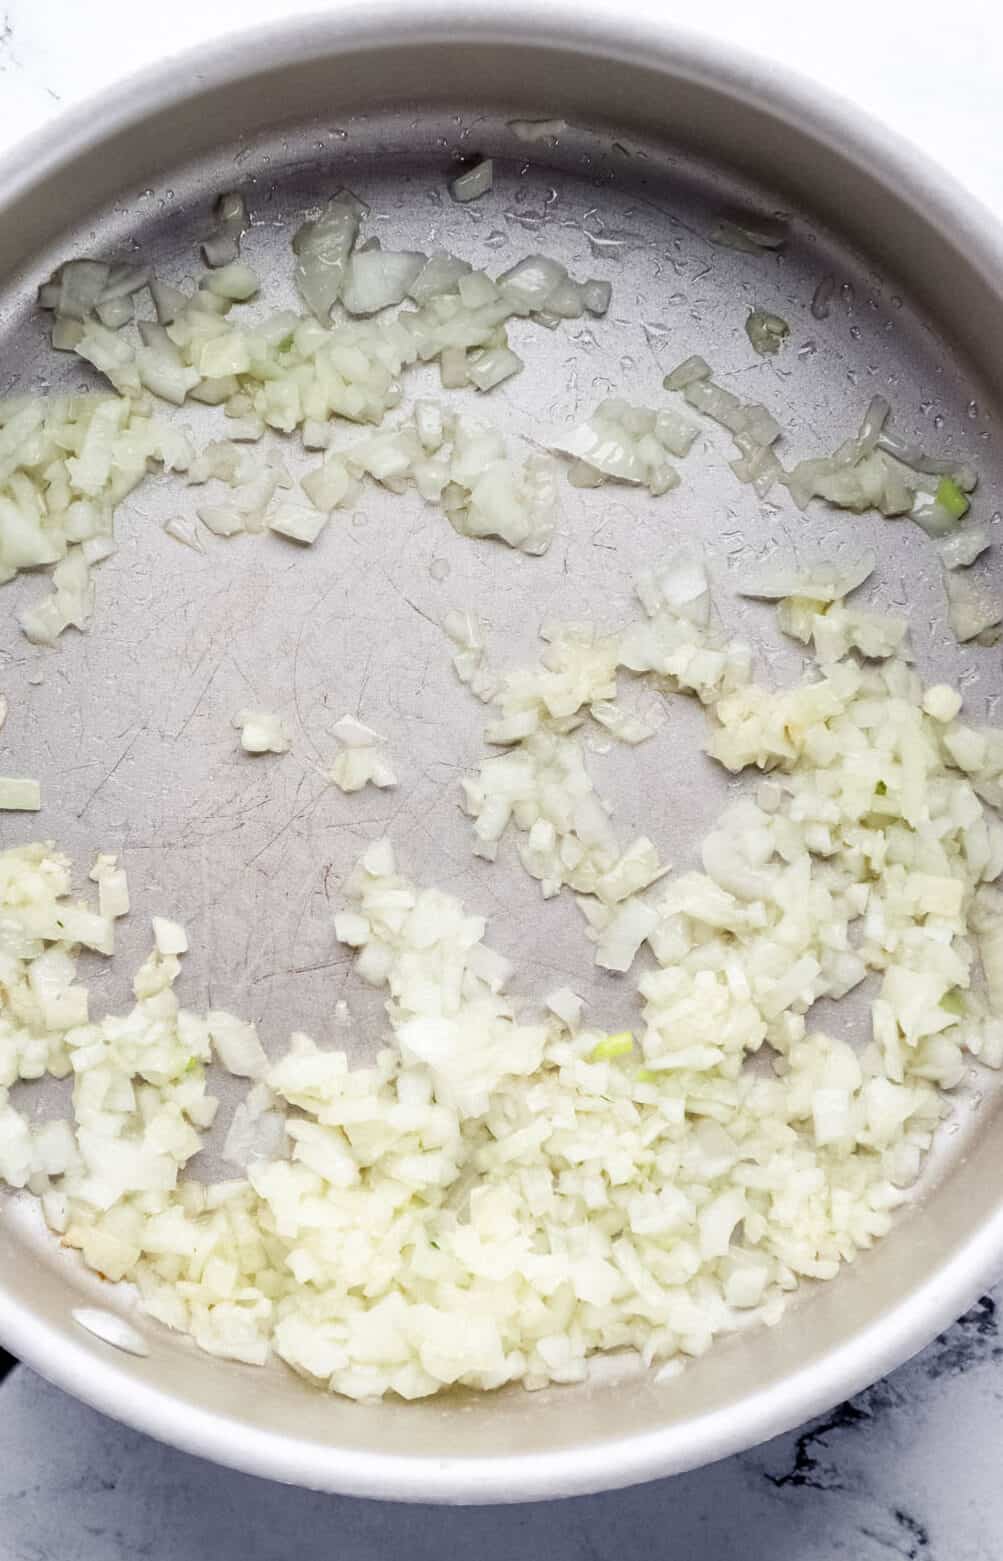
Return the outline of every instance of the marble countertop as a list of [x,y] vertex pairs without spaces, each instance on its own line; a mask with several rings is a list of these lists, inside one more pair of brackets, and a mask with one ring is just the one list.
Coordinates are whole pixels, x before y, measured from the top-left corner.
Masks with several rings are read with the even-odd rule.
[[[0,1385],[0,1561],[196,1561],[272,1561],[287,1557],[369,1561],[400,1552],[409,1561],[458,1553],[471,1545],[488,1561],[523,1553],[556,1561],[594,1561],[654,1554],[672,1561],[996,1561],[1003,1551],[1003,1521],[998,1452],[1003,1421],[1003,1341],[994,1297],[988,1296],[908,1365],[818,1421],[747,1453],[695,1473],[625,1492],[552,1504],[495,1509],[417,1509],[307,1494],[215,1468],[118,1426],[18,1368]],[[973,195],[1003,214],[1003,146],[998,65],[1003,39],[1003,10],[996,0],[965,0],[948,14],[933,0],[891,0],[883,7],[847,0],[836,10],[780,0],[719,0],[704,27],[785,62],[867,109],[950,169]],[[289,0],[172,0],[169,6],[138,9],[119,0],[11,0],[0,8],[0,151],[68,106],[141,66],[210,37],[289,13]]]

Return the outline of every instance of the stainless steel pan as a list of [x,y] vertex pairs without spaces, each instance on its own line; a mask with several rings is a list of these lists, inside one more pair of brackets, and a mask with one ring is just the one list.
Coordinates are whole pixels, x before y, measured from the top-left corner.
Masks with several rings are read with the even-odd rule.
[[[989,217],[877,127],[758,62],[571,6],[523,3],[478,21],[453,2],[295,20],[167,64],[62,119],[0,169],[0,390],[83,383],[80,367],[50,354],[31,304],[37,282],[70,253],[144,254],[168,280],[189,274],[215,192],[242,187],[256,220],[244,253],[268,273],[271,296],[291,301],[287,238],[303,211],[345,182],[371,202],[376,231],[404,247],[443,243],[492,268],[539,249],[615,284],[609,319],[526,337],[527,372],[492,399],[500,421],[531,437],[541,418],[570,418],[616,388],[649,402],[674,361],[700,350],[730,384],[768,403],[802,452],[834,444],[876,390],[893,401],[897,428],[975,459],[982,472],[979,509],[994,513],[1003,469],[995,423],[1003,348],[1001,239]],[[276,1047],[294,1026],[328,1037],[334,1000],[344,996],[375,1038],[379,1006],[354,983],[330,924],[339,880],[367,838],[389,829],[410,871],[456,890],[491,917],[493,941],[516,959],[526,993],[587,976],[588,958],[574,907],[542,901],[515,868],[475,863],[455,801],[454,778],[479,753],[480,723],[451,674],[436,620],[453,604],[479,607],[505,650],[530,646],[538,622],[556,608],[615,620],[626,614],[632,573],[681,534],[703,536],[713,557],[721,608],[784,671],[767,613],[734,603],[726,572],[782,533],[880,549],[879,598],[909,605],[922,669],[964,679],[972,710],[993,712],[1003,691],[998,650],[959,651],[946,635],[938,575],[919,531],[870,516],[844,522],[755,502],[714,452],[687,462],[685,486],[665,500],[567,490],[562,534],[542,561],[467,542],[419,505],[367,494],[356,515],[307,555],[257,537],[196,556],[165,536],[158,523],[185,501],[167,484],[144,486],[123,518],[121,551],[101,572],[97,626],[52,654],[29,648],[9,621],[32,582],[7,587],[1,677],[13,711],[3,734],[6,762],[41,778],[47,801],[39,821],[0,821],[3,842],[51,834],[85,861],[95,846],[124,852],[136,907],[116,971],[88,976],[108,1002],[120,997],[151,912],[181,915],[193,937],[183,993],[252,1015]],[[44,1237],[29,1206],[11,1197],[0,1208],[0,1338],[50,1379],[111,1414],[188,1450],[270,1477],[328,1490],[420,1501],[518,1501],[623,1485],[708,1462],[792,1426],[895,1366],[972,1301],[1003,1259],[1000,1120],[984,1082],[972,1080],[915,1204],[878,1249],[799,1304],[776,1330],[731,1340],[669,1382],[605,1360],[587,1387],[365,1407],[323,1397],[280,1368],[260,1372],[207,1358],[137,1314]],[[726,791],[698,754],[700,715],[684,705],[644,750],[596,759],[624,829],[643,822],[682,867]],[[327,789],[310,761],[331,756],[330,725],[346,707],[391,730],[404,775],[400,791],[371,803]],[[260,700],[289,712],[299,755],[267,769],[239,761],[228,725],[233,709]],[[721,210],[736,206],[789,213],[792,236],[780,256],[746,257],[707,241]],[[496,157],[496,190],[469,208],[451,204],[444,188],[455,158],[475,151]],[[130,1316],[144,1354],[129,1354],[82,1330],[70,1314],[82,1301]],[[755,359],[742,329],[752,303],[785,315],[793,336],[780,360]],[[526,146],[508,125],[513,116],[567,119],[558,141]],[[627,1002],[612,979],[590,993],[613,1020]],[[829,318],[814,318],[809,302],[823,277],[835,279]]]

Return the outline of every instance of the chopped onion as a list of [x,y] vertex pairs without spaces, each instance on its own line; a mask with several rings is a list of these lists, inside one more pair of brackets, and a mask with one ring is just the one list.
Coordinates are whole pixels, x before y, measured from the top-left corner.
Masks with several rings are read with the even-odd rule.
[[165,918],[153,916],[152,923],[155,945],[158,953],[162,955],[176,955],[186,953],[189,947],[187,935],[183,927],[175,921]]
[[420,305],[432,299],[455,293],[460,279],[472,271],[470,263],[445,252],[432,254],[409,288],[408,296]]
[[754,308],[748,316],[745,325],[745,330],[754,349],[760,355],[776,355],[790,333],[790,326],[781,316]]
[[506,346],[498,346],[482,349],[467,355],[465,367],[467,379],[481,392],[489,391],[524,368],[523,360]]
[[[0,1094],[0,1178],[42,1188],[46,1215],[64,1243],[107,1276],[135,1281],[144,1307],[215,1354],[262,1364],[272,1350],[304,1375],[350,1397],[423,1396],[447,1387],[581,1380],[591,1351],[632,1346],[647,1360],[704,1350],[716,1334],[775,1317],[800,1278],[827,1278],[886,1232],[965,1064],[962,1048],[1003,1063],[984,1000],[970,989],[976,934],[991,1008],[1003,1005],[1003,899],[984,887],[1003,863],[966,772],[954,690],[922,690],[901,663],[867,669],[842,660],[795,688],[760,689],[712,630],[702,560],[679,555],[638,583],[646,620],[611,636],[584,625],[545,625],[541,666],[510,671],[499,684],[499,717],[535,710],[537,727],[466,788],[485,846],[515,821],[531,872],[572,876],[602,963],[623,971],[646,940],[652,960],[639,980],[643,1020],[634,1032],[583,1027],[581,1000],[567,988],[550,995],[544,1018],[528,1023],[505,990],[511,964],[483,944],[484,922],[443,891],[418,886],[399,872],[388,841],[373,842],[350,877],[334,931],[355,953],[358,976],[384,991],[395,1043],[365,1068],[301,1035],[270,1065],[253,1027],[220,1010],[201,1018],[176,1005],[177,934],[139,970],[133,1014],[87,1024],[86,995],[74,982],[74,942],[109,947],[109,921],[68,900],[68,867],[40,845],[0,852],[0,899],[11,949],[4,990],[39,1014],[15,1058],[25,1077],[73,1068],[76,1133],[34,1128]],[[638,666],[714,704],[712,752],[728,766],[777,764],[784,774],[726,810],[703,848],[706,871],[674,875],[656,897],[638,897],[660,872],[650,840],[618,850],[570,724],[614,697],[617,665]],[[223,1150],[245,1174],[215,1185],[178,1178],[214,1115],[203,1072],[211,1047],[228,1070],[257,1081],[234,1116]],[[871,971],[880,977],[868,1046],[861,1051],[807,1023],[812,1001],[849,992]],[[343,754],[363,763],[378,736],[351,717],[339,724]],[[483,647],[480,625],[460,612],[448,624],[457,647]],[[766,1043],[781,1060],[775,1070],[743,1068]],[[327,1296],[322,1320],[310,1298]]]
[[950,626],[959,642],[967,642],[993,629],[1003,621],[1003,600],[980,581],[963,572],[945,571],[944,580]]
[[638,899],[628,899],[617,911],[599,937],[595,959],[597,964],[606,969],[622,973],[629,969],[641,945],[657,927],[659,920],[658,911]]
[[206,265],[213,268],[226,266],[238,261],[241,238],[250,224],[244,197],[238,192],[229,192],[219,196],[213,212],[217,225],[200,247]]
[[769,562],[759,569],[743,575],[739,589],[740,595],[773,599],[799,597],[822,603],[835,601],[849,595],[868,579],[876,567],[876,555],[868,548],[852,564],[841,565],[822,558],[808,563],[794,559]]
[[[489,672],[482,625],[468,609],[446,618],[457,674],[492,705],[484,737],[498,746],[462,784],[476,851],[491,859],[508,830],[543,895],[576,894],[600,966],[625,973],[646,944],[635,1030],[585,1027],[580,998],[563,988],[529,1021],[506,989],[511,963],[484,943],[485,922],[446,892],[409,881],[385,839],[366,848],[333,921],[362,981],[382,990],[392,1039],[366,1068],[298,1033],[271,1064],[253,1026],[220,1009],[203,1016],[181,1007],[172,988],[188,938],[177,922],[154,918],[155,948],[136,973],[131,1012],[92,1020],[76,964],[79,947],[110,954],[129,889],[114,857],[95,861],[98,911],[71,899],[70,865],[44,844],[0,851],[4,1002],[12,1019],[0,1050],[0,1179],[37,1194],[59,1239],[109,1280],[130,1280],[147,1311],[215,1355],[262,1365],[273,1352],[299,1372],[355,1399],[583,1379],[592,1352],[633,1347],[644,1362],[704,1352],[716,1334],[775,1319],[801,1278],[827,1278],[886,1232],[971,1054],[1003,1065],[1003,899],[986,887],[1003,869],[1003,831],[979,799],[1003,803],[1003,739],[959,724],[960,694],[943,684],[925,690],[906,659],[905,620],[844,605],[874,563],[773,566],[762,595],[784,588],[780,622],[816,650],[817,669],[799,685],[772,690],[751,681],[749,648],[719,631],[701,551],[684,546],[637,580],[642,616],[611,633],[582,622],[543,624],[539,663]],[[213,516],[238,530],[263,530],[276,491],[292,483],[281,462],[223,439],[193,458],[187,438],[150,420],[147,378],[195,375],[191,390],[240,420],[318,439],[337,417],[377,426],[399,400],[404,369],[436,360],[459,379],[505,364],[504,328],[514,313],[552,324],[608,300],[600,283],[575,283],[558,263],[535,255],[498,281],[435,256],[409,282],[425,299],[392,320],[328,322],[284,313],[241,321],[229,295],[250,285],[242,267],[173,309],[170,325],[144,323],[139,349],[109,326],[135,278],[112,273],[78,327],[80,352],[127,394],[0,405],[0,572],[52,564],[52,593],[27,616],[40,641],[91,616],[91,564],[111,550],[112,509],[153,463],[227,486]],[[552,462],[513,463],[492,426],[425,401],[406,422],[367,433],[302,480],[313,510],[279,506],[311,533],[368,478],[398,493],[410,483],[460,530],[536,551],[550,539],[556,511]],[[725,810],[699,850],[702,870],[666,875],[657,842],[642,834],[623,844],[586,765],[586,722],[631,743],[651,732],[618,703],[621,671],[696,697],[710,710],[709,754],[731,774],[750,766],[775,773]],[[793,494],[905,514],[925,485],[883,445],[887,404],[875,397],[857,438],[789,476]],[[758,487],[778,478],[776,420],[713,383],[706,365],[692,361],[669,379],[734,437],[737,475]],[[651,485],[665,451],[684,455],[694,431],[671,415],[615,402],[576,469],[587,476],[597,434],[621,443],[614,457]],[[256,1081],[231,1121],[223,1150],[244,1174],[216,1184],[184,1175],[216,1113],[204,1072],[213,1053],[230,1072]],[[378,732],[344,716],[332,779],[347,791],[396,783]],[[869,1043],[860,1049],[820,1030],[810,1006],[857,988],[875,975]],[[74,1124],[36,1122],[10,1105],[10,1085],[48,1073],[72,1078]],[[952,614],[1003,622],[968,575],[948,574]],[[333,270],[397,264],[377,246],[357,249],[328,234]],[[950,470],[931,499],[958,525],[970,474]],[[280,728],[274,715],[242,712],[241,736]],[[744,1067],[765,1046],[775,1067]],[[77,309],[90,283],[70,274]],[[977,941],[987,989],[972,980]],[[41,301],[57,306],[63,279]]]
[[381,250],[356,251],[348,261],[341,296],[345,308],[351,315],[372,315],[403,301],[425,266],[428,256],[417,252],[392,252]]
[[190,300],[184,292],[153,277],[150,282],[150,290],[159,323],[163,326],[171,325],[179,314],[188,307]]
[[334,724],[333,733],[340,743],[347,747],[353,748],[366,747],[385,742],[385,738],[349,714],[345,714]]
[[38,811],[41,806],[41,790],[38,780],[23,778],[0,777],[0,809],[15,811]]
[[54,276],[52,281],[58,285],[58,296],[52,305],[59,317],[85,321],[92,316],[108,285],[111,269],[106,263],[86,259],[65,262]]
[[345,714],[335,724],[332,730],[342,749],[328,773],[329,778],[345,793],[360,791],[369,783],[381,789],[397,785],[397,778],[391,766],[379,751],[386,739],[351,715]]
[[98,885],[100,916],[114,920],[129,913],[130,905],[127,875],[124,869],[118,866],[117,856],[99,852],[88,876]]
[[391,788],[397,785],[397,777],[392,767],[375,746],[348,747],[338,755],[328,773],[329,779],[345,793],[355,793],[370,784],[380,789]]
[[587,308],[593,313],[604,313],[609,304],[608,284],[591,279],[580,283],[570,278],[566,268],[551,257],[537,254],[528,256],[498,277],[497,287],[512,306],[514,312],[533,315],[556,324],[559,318],[579,318]]
[[95,312],[100,322],[109,329],[118,330],[134,319],[134,309],[132,301],[128,296],[118,296],[106,301],[103,297],[98,303]]
[[311,544],[315,541],[328,522],[329,516],[317,510],[290,504],[282,504],[272,513],[268,520],[268,526],[270,530],[293,540],[306,544]]
[[548,119],[513,119],[508,121],[508,125],[519,140],[531,143],[543,142],[556,143],[568,127],[567,121],[560,118]]
[[493,183],[493,161],[489,158],[482,159],[451,181],[449,187],[452,198],[459,203],[466,203],[476,199],[491,190]]
[[243,262],[233,261],[216,269],[208,278],[205,285],[210,293],[227,300],[243,302],[251,298],[259,291],[260,285],[259,279],[252,269]]
[[256,755],[266,753],[284,754],[291,748],[291,739],[282,720],[271,712],[242,710],[233,717],[232,723],[241,733],[241,746],[245,752]]
[[711,368],[701,356],[694,355],[686,359],[664,378],[664,388],[671,391],[683,390],[692,383],[711,379]]
[[196,508],[196,514],[201,522],[216,535],[228,537],[244,532],[246,528],[246,517],[234,503],[211,505],[201,505]]
[[357,238],[360,221],[369,209],[346,189],[335,195],[318,218],[303,224],[293,237],[292,246],[296,257],[295,280],[298,292],[317,320],[326,325],[329,321],[334,304],[340,299],[345,280],[348,261]]
[[253,1024],[246,1023],[230,1013],[215,1009],[207,1014],[207,1027],[214,1051],[223,1067],[237,1077],[261,1078],[267,1070],[268,1061]]
[[673,414],[658,413],[617,400],[610,400],[600,404],[587,422],[575,428],[552,430],[548,440],[551,448],[575,457],[594,473],[626,482],[645,485],[653,495],[661,495],[678,484],[678,474],[667,459],[667,452],[686,454],[696,436],[696,430]]
[[990,545],[991,539],[988,527],[978,523],[958,530],[940,542],[938,550],[945,568],[951,570],[970,566]]

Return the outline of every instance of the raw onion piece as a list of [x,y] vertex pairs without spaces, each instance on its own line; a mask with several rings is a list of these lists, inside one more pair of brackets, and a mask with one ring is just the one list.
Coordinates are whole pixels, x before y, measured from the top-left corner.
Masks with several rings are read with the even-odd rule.
[[90,567],[111,553],[114,508],[157,462],[166,469],[185,469],[192,453],[184,432],[160,423],[125,398],[85,395],[72,397],[32,398],[0,407],[0,482],[7,490],[0,493],[0,578],[11,578],[20,569],[54,564],[51,593],[18,615],[24,632],[36,643],[52,645],[69,625],[85,629],[93,614],[95,596]]
[[944,571],[944,580],[950,626],[957,639],[963,643],[977,638],[996,628],[1003,620],[1003,599],[980,580],[965,571]]
[[940,542],[938,551],[945,569],[952,570],[970,566],[990,546],[991,536],[987,526],[979,524],[965,527],[956,531]]
[[790,327],[787,321],[778,315],[755,308],[748,316],[745,323],[746,333],[754,350],[761,356],[771,356],[777,354],[790,333]]
[[256,755],[266,753],[283,754],[291,748],[291,739],[283,721],[272,712],[243,710],[234,715],[232,723],[240,732],[241,746],[245,752]]
[[739,480],[751,484],[760,497],[765,497],[784,471],[772,448],[781,433],[780,426],[763,405],[745,402],[713,382],[709,367],[702,358],[695,356],[685,360],[664,379],[665,389],[681,391],[688,404],[728,429],[738,449],[739,457],[731,466]]
[[202,245],[202,254],[207,266],[215,268],[230,265],[238,260],[241,240],[250,224],[246,204],[240,192],[227,192],[219,196],[213,210],[216,225]]
[[369,209],[346,189],[335,195],[318,218],[303,224],[294,235],[292,245],[296,259],[295,280],[298,293],[319,322],[325,325],[329,322],[333,307],[340,297],[344,285],[348,261],[356,241],[361,220]]
[[351,715],[345,714],[334,724],[333,734],[341,746],[341,750],[327,773],[329,779],[345,793],[354,793],[371,784],[380,789],[395,787],[398,783],[395,772],[380,750],[387,740]]
[[859,588],[872,574],[876,566],[876,555],[868,548],[852,563],[842,564],[826,559],[809,560],[774,556],[763,565],[742,574],[738,585],[739,595],[778,600],[784,598],[802,598],[821,603],[827,603],[843,599]]
[[[340,494],[344,480],[368,476],[397,492],[412,482],[426,502],[440,504],[457,532],[473,538],[498,537],[512,547],[531,554],[544,553],[552,539],[559,512],[553,463],[545,457],[531,456],[520,466],[506,454],[505,440],[489,422],[465,414],[456,416],[430,403],[418,403],[416,419],[345,450],[326,461],[322,469],[302,481],[311,501],[322,504],[332,495]],[[430,450],[429,429],[433,418],[437,432]]]
[[554,429],[547,438],[551,448],[574,457],[597,475],[644,486],[655,496],[665,493],[678,484],[680,477],[667,458],[668,454],[685,455],[698,435],[698,430],[670,412],[657,412],[618,400],[602,402],[586,422],[573,429]]
[[450,181],[449,188],[452,198],[459,203],[466,203],[479,198],[493,188],[493,161],[488,158],[480,160]]
[[844,659],[854,649],[867,659],[883,660],[898,655],[907,656],[908,621],[900,615],[872,612],[847,606],[839,599],[831,603],[806,597],[792,597],[778,603],[778,624],[782,631],[805,643],[812,642],[820,664],[825,665]]
[[0,809],[15,811],[38,811],[41,807],[41,789],[38,780],[27,778],[0,777]]
[[313,509],[291,504],[281,504],[270,516],[268,520],[269,530],[293,540],[307,544],[313,543],[326,525],[329,517]]
[[427,256],[417,252],[392,252],[376,249],[369,251],[356,250],[347,263],[341,297],[345,308],[351,315],[372,315],[403,301],[426,264]]
[[508,121],[508,125],[519,140],[530,143],[545,142],[556,144],[560,137],[568,128],[567,120],[559,118],[547,118],[543,119],[513,119]]

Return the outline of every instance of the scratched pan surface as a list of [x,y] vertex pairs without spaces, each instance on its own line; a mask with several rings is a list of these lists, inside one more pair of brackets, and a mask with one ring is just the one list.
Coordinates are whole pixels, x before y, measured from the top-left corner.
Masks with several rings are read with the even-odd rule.
[[[514,990],[529,1007],[556,985],[572,983],[612,1029],[635,1016],[632,982],[595,973],[580,915],[568,897],[544,903],[507,843],[494,866],[472,857],[457,781],[481,756],[483,711],[454,677],[440,623],[449,607],[472,608],[489,623],[491,657],[501,663],[533,654],[540,622],[569,615],[616,626],[632,615],[631,582],[638,570],[685,540],[705,544],[722,621],[752,640],[762,676],[793,679],[803,664],[777,637],[770,609],[734,595],[740,571],[780,544],[814,543],[841,559],[873,546],[881,562],[860,600],[909,612],[920,671],[962,685],[973,718],[993,719],[1003,690],[998,649],[959,649],[949,634],[933,546],[910,524],[796,509],[782,492],[762,503],[730,473],[728,441],[709,430],[682,467],[683,486],[659,500],[615,486],[584,493],[562,485],[559,533],[542,559],[458,537],[438,510],[372,486],[306,550],[272,536],[204,540],[204,553],[184,548],[161,529],[170,516],[191,516],[201,491],[153,476],[118,511],[118,553],[100,569],[94,627],[41,650],[19,636],[14,612],[46,588],[25,577],[6,587],[0,635],[0,686],[10,702],[0,769],[39,778],[45,803],[39,816],[0,815],[0,842],[56,839],[85,874],[95,849],[121,854],[134,903],[113,963],[85,960],[95,1011],[124,1004],[155,913],[181,919],[192,943],[178,988],[186,1005],[226,1007],[254,1020],[273,1053],[296,1028],[363,1058],[383,1039],[382,998],[358,981],[332,930],[343,878],[369,840],[389,833],[406,872],[454,892],[490,919],[490,940],[515,962]],[[855,427],[872,394],[890,399],[896,431],[979,466],[978,518],[999,522],[1003,472],[992,401],[976,358],[956,350],[905,273],[873,258],[774,180],[750,178],[638,126],[579,110],[559,137],[527,147],[507,123],[527,106],[514,81],[485,108],[460,92],[446,106],[370,111],[357,103],[251,134],[229,131],[193,158],[171,150],[32,253],[0,298],[3,392],[98,388],[83,364],[51,351],[32,291],[59,260],[78,254],[149,262],[175,284],[194,276],[214,194],[240,188],[253,218],[242,254],[263,278],[262,309],[295,305],[288,243],[295,227],[341,184],[369,203],[368,232],[390,248],[447,248],[494,272],[537,249],[614,286],[610,315],[548,330],[517,323],[511,334],[526,371],[475,405],[516,440],[534,440],[544,423],[574,421],[610,393],[656,405],[664,373],[692,351],[706,355],[725,387],[766,404],[784,426],[786,460],[830,449]],[[264,1375],[194,1357],[188,1345],[139,1320],[151,1354],[137,1362],[67,1333],[69,1305],[99,1288],[46,1242],[26,1204],[7,1201],[2,1224],[6,1275],[28,1271],[54,1354],[35,1363],[127,1419],[218,1458],[315,1485],[448,1499],[507,1498],[616,1484],[729,1450],[727,1430],[705,1432],[696,1457],[685,1448],[686,1428],[742,1399],[772,1400],[770,1430],[812,1407],[804,1395],[781,1407],[784,1374],[854,1345],[837,1304],[811,1297],[767,1340],[736,1340],[673,1385],[607,1366],[587,1388],[412,1407],[361,1408],[321,1400],[279,1368]],[[640,696],[659,730],[641,749],[595,749],[589,759],[623,840],[643,829],[677,868],[694,866],[699,839],[739,782],[728,782],[699,752],[705,717],[691,702]],[[923,1211],[902,1221],[900,1273],[945,1223],[948,1191],[995,1126],[986,1083],[973,1077],[938,1150]],[[347,797],[327,782],[336,719],[348,710],[387,735],[400,786]],[[709,236],[725,208],[785,214],[790,235],[781,252],[749,255],[713,245]],[[290,755],[252,759],[241,753],[231,720],[245,706],[278,711],[294,736]],[[864,1323],[912,1282],[866,1260],[839,1286]],[[445,187],[458,159],[479,152],[495,156],[494,190],[469,207],[453,204]],[[778,358],[757,358],[743,328],[753,305],[785,316],[792,330]],[[201,441],[226,431],[216,410],[172,411]],[[21,1097],[41,1114],[57,1109],[58,1090],[38,1086]],[[431,370],[408,378],[404,398],[437,391]],[[812,314],[811,300],[826,277],[834,284],[827,317]],[[276,436],[294,475],[311,463]],[[351,1026],[333,1024],[337,1000],[348,1001]],[[235,1096],[221,1079],[223,1129]],[[537,1469],[514,1468],[524,1444]]]

